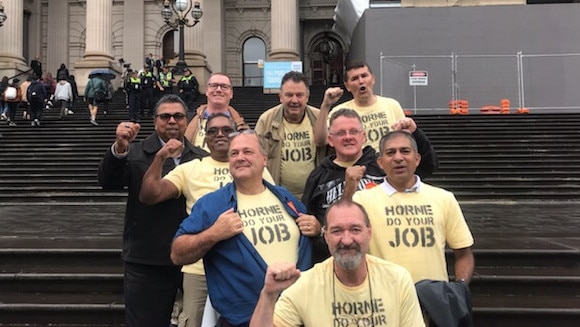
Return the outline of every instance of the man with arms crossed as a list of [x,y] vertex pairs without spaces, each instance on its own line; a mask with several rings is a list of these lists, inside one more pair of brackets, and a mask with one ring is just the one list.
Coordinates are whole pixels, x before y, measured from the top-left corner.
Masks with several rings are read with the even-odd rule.
[[[353,99],[338,105],[333,109],[349,108],[356,111],[361,118],[366,139],[364,145],[371,145],[377,152],[379,148],[379,140],[391,130],[409,130],[417,139],[418,137],[415,133],[418,129],[413,119],[406,117],[398,101],[394,99],[375,95],[373,89],[375,82],[375,77],[367,63],[360,62],[353,62],[346,66],[344,86],[353,95]],[[323,101],[321,105],[319,118],[315,127],[315,141],[317,146],[321,146],[327,143],[327,126],[328,116],[332,105],[336,103],[342,96],[343,90],[338,87],[326,89]],[[420,153],[423,159],[416,173],[422,178],[427,178],[438,168],[438,162],[436,154],[433,148],[419,148]]]
[[268,169],[272,175],[276,184],[284,186],[296,196],[300,198],[304,189],[305,181],[309,174],[320,162],[326,155],[326,146],[320,147],[315,147],[313,130],[320,110],[308,105],[309,93],[307,77],[303,73],[292,71],[283,76],[279,95],[281,104],[269,109],[260,116],[255,127],[256,134],[261,138],[268,154]]
[[187,216],[184,197],[178,197],[150,206],[139,201],[139,194],[144,173],[154,159],[156,152],[174,139],[180,140],[184,145],[181,149],[180,158],[166,161],[162,165],[160,174],[166,174],[177,165],[204,156],[204,152],[182,138],[187,124],[185,105],[178,96],[170,95],[160,99],[156,106],[154,120],[155,132],[140,142],[134,142],[141,125],[130,122],[122,122],[117,126],[115,143],[109,148],[99,167],[99,184],[105,189],[120,190],[127,186],[128,192],[123,238],[124,284],[126,326],[168,326],[175,297],[182,280],[181,267],[173,265],[169,255],[172,238],[181,221]]
[[348,201],[340,201],[333,204],[326,213],[324,234],[332,257],[305,272],[298,270],[294,264],[279,264],[268,267],[263,288],[251,322],[252,327],[276,326],[282,327],[355,326],[384,326],[417,327],[424,326],[418,301],[410,275],[403,267],[366,254],[371,238],[371,226],[365,210],[358,204]]
[[231,134],[229,152],[229,168],[234,181],[216,191],[208,194],[199,199],[193,207],[191,214],[181,225],[172,244],[171,259],[177,265],[193,263],[203,257],[209,296],[214,307],[221,316],[217,326],[247,326],[259,296],[262,287],[267,266],[277,262],[293,262],[302,269],[308,269],[311,265],[311,250],[310,237],[317,235],[320,231],[315,217],[303,214],[306,209],[292,194],[282,187],[274,186],[263,180],[263,172],[267,163],[267,156],[256,135],[251,130]]

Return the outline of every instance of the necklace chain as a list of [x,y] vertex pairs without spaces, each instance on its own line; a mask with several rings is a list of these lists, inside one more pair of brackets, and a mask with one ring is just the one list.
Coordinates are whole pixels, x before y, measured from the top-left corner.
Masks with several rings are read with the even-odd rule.
[[[357,322],[357,326],[367,327],[368,326],[374,326],[374,309],[372,292],[371,281],[368,268],[368,264],[365,259],[366,269],[366,278],[368,283],[369,295],[369,300],[371,312],[370,319],[370,324],[368,318],[366,319],[360,318]],[[336,299],[336,289],[335,280],[339,278],[336,274],[334,263],[333,263],[332,286],[333,299],[333,303],[335,306],[337,302]],[[335,309],[333,307],[332,311],[335,323],[337,321],[338,317],[337,317]]]

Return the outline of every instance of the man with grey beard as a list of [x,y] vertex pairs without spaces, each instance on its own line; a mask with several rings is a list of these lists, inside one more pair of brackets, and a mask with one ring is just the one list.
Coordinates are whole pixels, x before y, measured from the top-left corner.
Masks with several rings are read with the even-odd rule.
[[316,265],[310,270],[303,272],[297,269],[295,264],[286,263],[274,264],[268,267],[260,297],[250,323],[250,327],[275,326],[391,326],[412,327],[425,326],[414,286],[409,273],[402,267],[367,254],[371,235],[370,221],[364,208],[358,204],[347,200],[340,200],[329,207],[325,216],[324,236],[332,257]]

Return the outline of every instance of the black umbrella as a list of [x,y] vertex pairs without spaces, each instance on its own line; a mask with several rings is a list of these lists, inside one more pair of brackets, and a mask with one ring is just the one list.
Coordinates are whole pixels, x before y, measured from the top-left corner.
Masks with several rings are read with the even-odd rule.
[[99,75],[104,78],[110,79],[114,79],[116,77],[116,73],[110,69],[96,69],[92,71],[91,71],[89,75],[89,78],[92,78]]

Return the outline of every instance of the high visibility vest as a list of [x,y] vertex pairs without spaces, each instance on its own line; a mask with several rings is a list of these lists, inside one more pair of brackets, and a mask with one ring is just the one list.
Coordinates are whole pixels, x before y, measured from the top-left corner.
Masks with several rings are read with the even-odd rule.
[[130,87],[131,90],[136,91],[140,91],[141,89],[141,79],[138,77],[131,77],[129,81]]
[[173,73],[169,72],[166,74],[165,74],[161,72],[160,74],[160,78],[163,87],[169,87],[171,84],[172,74]]

